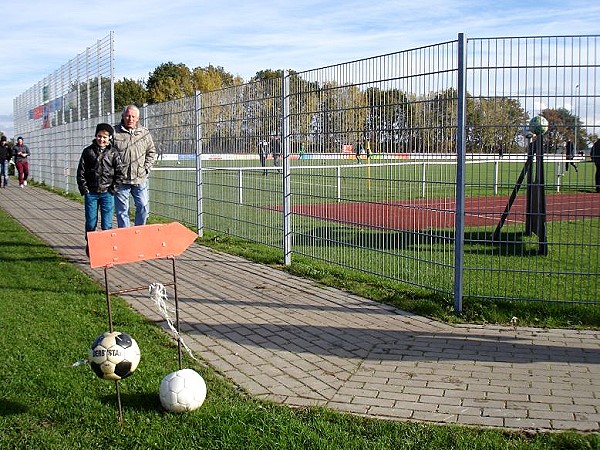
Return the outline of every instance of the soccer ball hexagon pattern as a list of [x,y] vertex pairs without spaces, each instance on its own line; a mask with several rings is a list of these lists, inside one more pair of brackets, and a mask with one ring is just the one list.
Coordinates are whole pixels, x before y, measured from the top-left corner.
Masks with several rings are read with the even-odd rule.
[[192,411],[200,407],[206,398],[207,390],[205,382],[201,375],[191,369],[182,369],[168,374],[161,382],[159,392],[160,401],[162,405],[167,411],[176,412],[181,412]]
[[89,353],[89,359],[90,365],[95,374],[100,378],[108,380],[121,380],[131,375],[136,369],[140,360],[140,352],[137,342],[129,335],[122,332],[114,331],[116,332],[106,332],[96,338],[91,346]]
[[548,122],[546,118],[540,115],[539,115],[532,118],[529,123],[529,130],[533,133],[537,135],[545,134],[548,130]]

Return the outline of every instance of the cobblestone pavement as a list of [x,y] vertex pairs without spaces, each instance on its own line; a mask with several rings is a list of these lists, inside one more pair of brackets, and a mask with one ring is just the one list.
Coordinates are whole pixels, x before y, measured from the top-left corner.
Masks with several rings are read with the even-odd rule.
[[[600,424],[600,343],[598,332],[552,329],[466,325],[454,326],[423,318],[257,264],[193,244],[176,261],[177,287],[184,342],[213,367],[255,396],[292,406],[319,405],[361,415],[398,420],[464,424],[518,429],[598,431]],[[104,269],[90,269],[84,251],[84,218],[81,204],[36,187],[20,189],[14,185],[0,191],[0,207],[66,258],[104,284]],[[154,282],[172,283],[172,261],[156,260],[108,268],[110,291],[148,285]],[[139,291],[123,295],[137,311],[166,326],[145,292]]]

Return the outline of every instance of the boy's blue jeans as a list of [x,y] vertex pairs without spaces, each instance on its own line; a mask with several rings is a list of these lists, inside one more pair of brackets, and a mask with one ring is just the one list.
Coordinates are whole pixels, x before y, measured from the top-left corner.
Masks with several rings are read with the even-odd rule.
[[98,219],[98,211],[100,211],[101,217],[101,229],[104,230],[112,229],[113,214],[114,208],[114,200],[113,195],[107,192],[108,193],[89,193],[84,196],[85,214],[85,228],[87,232],[96,230]]

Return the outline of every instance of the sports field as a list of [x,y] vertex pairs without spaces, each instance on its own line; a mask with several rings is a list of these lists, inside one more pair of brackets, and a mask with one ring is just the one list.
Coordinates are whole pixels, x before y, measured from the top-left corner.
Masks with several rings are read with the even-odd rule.
[[[408,284],[420,292],[420,287],[444,293],[452,292],[454,275],[454,230],[456,215],[456,161],[410,161],[368,165],[351,160],[327,160],[318,165],[313,161],[292,161],[289,180],[289,220],[292,255],[347,268]],[[465,290],[467,295],[498,298],[596,302],[600,298],[596,271],[599,266],[600,203],[592,192],[593,164],[580,161],[577,171],[564,172],[564,165],[556,161],[545,161],[548,256],[538,256],[538,238],[525,232],[525,185],[520,188],[497,242],[492,237],[523,167],[523,161],[506,158],[502,161],[468,162],[465,172]],[[202,172],[202,224],[204,230],[247,240],[283,250],[285,216],[284,177],[271,165],[266,176],[257,162],[208,161]],[[186,223],[196,226],[196,176],[192,167],[168,168],[160,164],[152,176],[152,203],[167,217],[180,221],[185,213]]]

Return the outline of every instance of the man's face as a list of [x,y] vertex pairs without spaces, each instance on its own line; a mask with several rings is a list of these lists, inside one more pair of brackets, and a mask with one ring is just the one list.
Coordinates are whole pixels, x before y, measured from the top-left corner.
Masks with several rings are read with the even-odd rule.
[[122,116],[123,122],[126,128],[131,129],[136,128],[139,120],[139,115],[136,111],[132,109],[128,109]]

